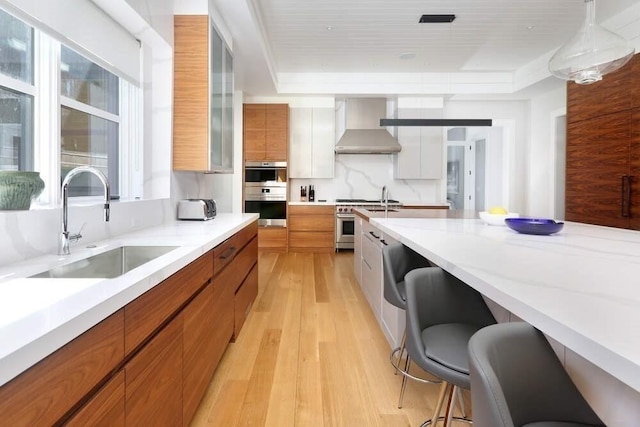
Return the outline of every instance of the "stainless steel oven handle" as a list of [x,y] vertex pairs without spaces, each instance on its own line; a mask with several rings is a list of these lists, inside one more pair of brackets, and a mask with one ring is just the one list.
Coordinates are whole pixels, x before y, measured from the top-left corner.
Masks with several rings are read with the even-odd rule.
[[336,217],[339,218],[347,218],[347,219],[351,218],[355,218],[355,214],[336,214]]

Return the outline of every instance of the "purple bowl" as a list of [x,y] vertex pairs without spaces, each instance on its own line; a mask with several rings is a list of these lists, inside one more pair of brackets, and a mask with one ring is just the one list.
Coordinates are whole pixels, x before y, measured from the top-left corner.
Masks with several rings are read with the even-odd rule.
[[557,222],[552,219],[526,218],[519,217],[521,218],[506,218],[505,222],[508,227],[520,233],[536,235],[550,235],[559,232],[564,227],[564,222]]

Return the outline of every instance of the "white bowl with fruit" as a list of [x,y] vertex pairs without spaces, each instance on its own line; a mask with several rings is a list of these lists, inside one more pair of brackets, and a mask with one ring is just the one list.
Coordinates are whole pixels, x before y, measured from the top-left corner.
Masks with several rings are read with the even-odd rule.
[[486,224],[491,225],[504,226],[506,225],[504,220],[507,218],[515,218],[519,217],[519,213],[509,212],[503,207],[499,206],[495,206],[486,211],[482,211],[478,213],[480,217]]

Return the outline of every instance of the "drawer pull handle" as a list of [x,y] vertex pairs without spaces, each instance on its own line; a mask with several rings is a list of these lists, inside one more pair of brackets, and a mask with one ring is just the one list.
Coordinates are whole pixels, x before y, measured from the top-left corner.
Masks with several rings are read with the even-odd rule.
[[375,234],[373,231],[369,231],[369,232],[374,238],[379,239],[380,237],[380,236]]
[[380,241],[384,246],[388,246],[388,243],[383,239],[380,240]]
[[229,258],[235,252],[236,248],[233,246],[232,246],[223,254],[221,254],[219,258],[224,260],[225,259]]

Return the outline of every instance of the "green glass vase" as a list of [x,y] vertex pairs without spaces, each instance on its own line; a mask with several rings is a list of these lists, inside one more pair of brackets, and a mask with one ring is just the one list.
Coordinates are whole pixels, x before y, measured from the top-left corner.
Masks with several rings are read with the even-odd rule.
[[18,171],[0,171],[0,210],[29,210],[33,199],[37,197],[42,191],[45,185],[38,172]]

